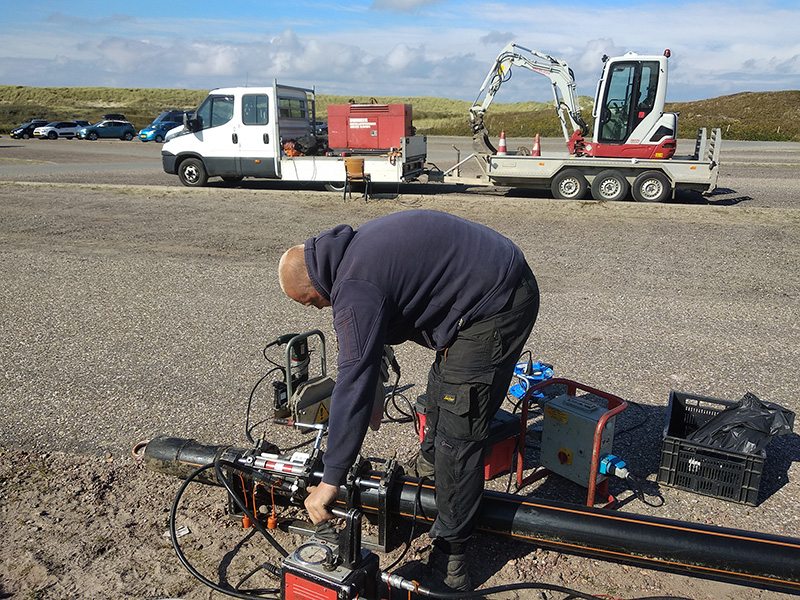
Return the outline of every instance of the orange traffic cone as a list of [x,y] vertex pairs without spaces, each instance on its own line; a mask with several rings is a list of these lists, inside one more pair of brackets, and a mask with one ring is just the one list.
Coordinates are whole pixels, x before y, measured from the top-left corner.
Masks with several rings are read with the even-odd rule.
[[540,148],[540,138],[539,134],[536,134],[535,137],[531,152],[531,156],[539,156],[541,155]]
[[502,129],[498,147],[497,151],[497,155],[506,155],[507,151],[505,131]]

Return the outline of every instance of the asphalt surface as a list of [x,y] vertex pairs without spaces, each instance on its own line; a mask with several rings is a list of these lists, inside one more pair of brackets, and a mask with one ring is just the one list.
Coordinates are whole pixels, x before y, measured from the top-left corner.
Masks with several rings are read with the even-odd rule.
[[[329,312],[299,307],[281,295],[274,272],[282,250],[340,222],[357,225],[382,214],[415,207],[444,210],[483,222],[513,239],[524,251],[542,287],[542,309],[529,345],[535,359],[552,363],[557,374],[637,402],[619,422],[616,447],[636,470],[654,480],[671,389],[737,401],[747,391],[797,412],[800,345],[800,145],[725,141],[719,190],[708,197],[690,193],[662,205],[562,201],[524,190],[407,184],[397,189],[380,189],[368,205],[318,188],[246,181],[234,189],[215,182],[205,189],[188,189],[160,170],[159,145],[116,141],[18,141],[0,138],[0,263],[2,270],[0,357],[4,374],[0,394],[0,445],[23,449],[126,454],[136,442],[163,433],[214,443],[244,444],[245,409],[253,386],[270,367],[262,356],[263,345],[284,333],[318,328],[326,334],[330,369],[335,371],[335,342]],[[692,513],[694,518],[788,535],[800,536],[800,513],[797,509],[800,439],[795,434],[776,439],[770,448],[758,510],[673,491],[667,513]],[[423,391],[430,354],[408,344],[397,348],[405,395],[411,402]],[[365,441],[367,455],[413,454],[413,436],[408,425],[389,424]],[[431,138],[431,159],[442,169],[455,162],[456,146],[464,157],[471,142],[463,138]],[[270,397],[262,388],[256,396],[255,415],[268,414]],[[560,147],[558,140],[544,140],[543,149]],[[564,493],[544,484],[542,495]]]

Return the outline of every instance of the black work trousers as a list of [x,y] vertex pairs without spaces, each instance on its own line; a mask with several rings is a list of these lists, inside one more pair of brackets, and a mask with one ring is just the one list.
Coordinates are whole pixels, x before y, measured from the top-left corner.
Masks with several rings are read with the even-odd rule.
[[459,552],[473,531],[480,506],[484,484],[484,456],[485,444],[492,419],[503,403],[511,381],[514,367],[530,334],[539,310],[539,290],[531,269],[527,266],[513,294],[504,308],[494,316],[472,324],[460,331],[455,341],[444,351],[439,351],[429,373],[426,407],[426,432],[421,447],[421,454],[435,466],[436,503],[438,514],[430,532],[431,536],[445,541],[455,552]]

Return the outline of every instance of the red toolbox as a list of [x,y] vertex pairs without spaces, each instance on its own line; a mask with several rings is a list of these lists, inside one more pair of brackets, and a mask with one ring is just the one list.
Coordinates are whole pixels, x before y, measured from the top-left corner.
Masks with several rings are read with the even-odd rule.
[[[514,452],[515,452],[520,433],[520,415],[513,414],[501,409],[494,415],[487,437],[485,449],[484,472],[484,479],[489,480],[500,474],[511,470]],[[419,431],[420,443],[424,440],[426,419],[425,397],[421,394],[416,404],[416,409],[419,420]]]
[[408,104],[346,104],[344,105],[328,105],[328,146],[333,149],[351,149],[384,150],[400,147],[400,138],[414,136],[414,129],[412,123],[412,106]]

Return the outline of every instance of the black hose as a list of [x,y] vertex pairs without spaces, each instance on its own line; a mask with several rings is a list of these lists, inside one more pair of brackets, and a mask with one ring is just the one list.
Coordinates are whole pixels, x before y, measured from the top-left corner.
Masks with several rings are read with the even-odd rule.
[[415,586],[413,590],[417,595],[444,600],[457,600],[475,598],[483,598],[487,596],[506,592],[529,589],[536,589],[557,592],[567,594],[566,600],[570,598],[577,598],[585,600],[601,600],[601,597],[585,593],[558,585],[543,583],[529,582],[525,583],[508,584],[470,591],[436,592],[422,586]]
[[262,478],[261,474],[253,470],[222,459],[217,459],[213,464],[217,476],[224,486],[239,508],[250,520],[254,526],[281,555],[282,557],[286,557],[289,553],[282,547],[260,522],[255,514],[250,511],[232,487],[222,472],[221,468],[223,465],[235,470],[246,473],[251,476]]
[[[192,576],[205,585],[220,593],[245,600],[264,600],[265,596],[252,594],[238,590],[234,588],[221,586],[208,579],[196,570],[186,557],[180,547],[176,529],[176,517],[181,498],[188,485],[196,479],[199,475],[207,470],[215,467],[215,463],[209,463],[198,468],[188,477],[187,477],[179,488],[172,505],[169,516],[169,527],[170,537],[172,545],[175,550],[179,560]],[[277,594],[280,590],[275,589],[268,592]],[[275,596],[276,600],[279,596]]]

